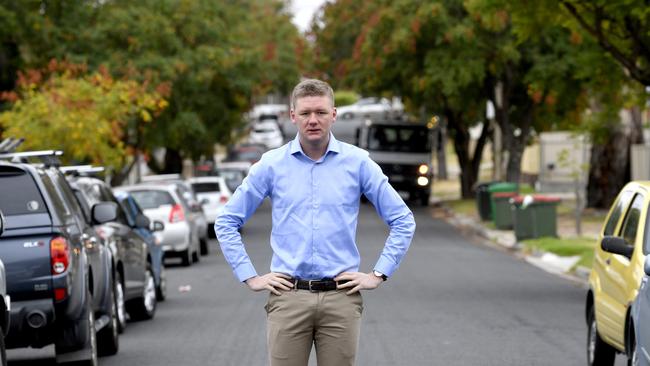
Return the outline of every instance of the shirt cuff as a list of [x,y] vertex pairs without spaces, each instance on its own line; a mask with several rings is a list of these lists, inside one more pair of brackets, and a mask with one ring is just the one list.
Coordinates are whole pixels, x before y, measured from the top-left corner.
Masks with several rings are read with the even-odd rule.
[[253,265],[249,262],[250,263],[244,263],[235,268],[233,272],[240,282],[243,282],[250,278],[257,276],[257,273]]
[[397,265],[396,265],[390,261],[382,257],[380,257],[378,261],[374,267],[374,271],[375,270],[387,276],[387,277],[391,277],[393,273],[397,268]]

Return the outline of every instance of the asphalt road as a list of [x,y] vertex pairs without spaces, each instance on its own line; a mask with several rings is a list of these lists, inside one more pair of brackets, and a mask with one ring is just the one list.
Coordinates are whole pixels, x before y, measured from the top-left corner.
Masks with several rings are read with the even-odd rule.
[[[547,273],[508,254],[462,236],[455,228],[433,218],[429,209],[414,208],[417,224],[416,234],[410,250],[397,273],[376,291],[364,292],[364,312],[358,362],[359,366],[408,365],[585,365],[586,328],[583,311],[585,290],[582,286]],[[253,293],[236,281],[220,253],[217,243],[213,241],[210,255],[188,269],[169,263],[169,299],[159,305],[155,320],[130,323],[120,340],[120,352],[115,356],[100,359],[100,365],[187,365],[266,365],[264,293]],[[358,242],[362,256],[362,270],[370,270],[378,257],[387,232],[371,205],[364,204],[359,219]],[[265,203],[242,231],[250,254],[260,274],[270,267],[270,249],[267,243],[270,230],[270,207]],[[9,350],[9,365],[53,365],[53,347],[40,350]],[[191,291],[181,292],[178,287],[190,285]],[[624,365],[624,357],[618,356],[616,365]],[[310,365],[316,365],[313,356]]]

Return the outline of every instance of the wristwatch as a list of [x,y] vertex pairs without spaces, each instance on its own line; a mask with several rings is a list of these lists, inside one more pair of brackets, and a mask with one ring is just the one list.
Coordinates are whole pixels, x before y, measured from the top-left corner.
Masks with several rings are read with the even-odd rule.
[[378,271],[374,270],[373,271],[374,276],[382,278],[383,281],[386,281],[388,277],[384,274]]

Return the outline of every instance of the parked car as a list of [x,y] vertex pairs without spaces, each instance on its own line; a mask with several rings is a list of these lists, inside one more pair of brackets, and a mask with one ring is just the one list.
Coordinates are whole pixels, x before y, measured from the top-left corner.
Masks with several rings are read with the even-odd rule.
[[[650,257],[647,257],[650,247],[650,239],[647,239],[644,248],[644,253],[646,257],[644,264],[644,271],[645,275],[643,276],[638,295],[632,305],[631,316],[631,321],[628,325],[628,329],[632,334],[630,335],[629,350],[631,365],[636,366],[650,366],[650,329],[648,325],[650,321],[650,286],[648,282],[650,278]],[[650,227],[650,216],[646,216],[646,227]]]
[[[11,306],[11,301],[9,296],[7,295],[6,278],[4,263],[0,259],[0,366],[7,366],[6,350],[5,343],[5,338],[9,330],[9,321],[10,317],[9,310]],[[0,211],[0,235],[2,235],[4,220]]]
[[160,221],[164,224],[164,229],[161,233],[162,246],[165,253],[164,257],[181,257],[183,265],[188,266],[193,262],[198,262],[199,258],[201,234],[198,230],[196,219],[197,216],[184,196],[181,185],[174,183],[159,182],[155,183],[116,187],[120,190],[129,192],[149,219]]
[[203,209],[208,221],[209,234],[214,235],[214,230],[213,228],[216,217],[219,215],[223,208],[230,198],[232,194],[223,177],[199,177],[188,179],[196,195],[198,200],[202,203]]
[[216,174],[221,177],[223,177],[230,191],[234,193],[237,188],[241,184],[243,180],[248,174],[249,170],[252,165],[251,163],[246,161],[238,162],[232,161],[234,162],[222,162],[217,165],[216,170]]
[[226,162],[244,161],[253,164],[260,160],[261,157],[267,149],[265,145],[248,143],[249,144],[241,144],[237,146],[230,148],[226,156],[223,161]]
[[389,100],[385,98],[369,97],[360,99],[355,103],[350,105],[338,107],[337,110],[337,114],[338,118],[343,119],[368,118],[376,118],[378,117],[387,119],[392,117],[392,106]]
[[93,226],[102,241],[111,252],[111,265],[115,270],[114,276],[116,316],[116,320],[120,331],[126,327],[126,313],[128,312],[132,320],[145,320],[152,319],[155,315],[156,308],[155,283],[153,256],[150,252],[146,239],[139,230],[148,230],[151,225],[149,220],[146,216],[136,217],[129,217],[106,183],[98,179],[89,177],[68,177],[82,209],[89,223],[93,224],[90,220],[89,207],[100,202],[110,202],[115,204],[117,208],[116,220]]
[[650,226],[647,221],[650,201],[650,182],[630,182],[622,189],[610,210],[600,235],[600,245],[596,248],[592,268],[589,279],[589,287],[586,303],[586,315],[588,327],[587,355],[588,365],[613,365],[616,353],[623,353],[631,358],[634,347],[634,328],[633,321],[630,317],[630,304],[636,299],[641,281],[646,253],[650,244]]
[[196,228],[198,235],[201,255],[208,255],[208,242],[209,230],[206,218],[201,205],[189,182],[183,179],[180,174],[162,174],[160,175],[150,175],[141,178],[143,182],[154,184],[173,184],[177,185],[177,188],[189,209],[188,214],[190,220]]
[[[124,191],[112,190],[125,214],[128,222],[140,236],[144,239],[147,244],[151,258],[151,265],[153,270],[156,289],[156,296],[158,301],[165,301],[167,294],[166,270],[164,264],[164,253],[161,239],[157,234],[164,230],[164,224],[159,221],[150,222],[147,226],[142,218],[146,218],[146,216],[141,208],[130,194]],[[139,221],[143,222],[138,225]]]
[[278,121],[266,119],[256,123],[253,126],[249,136],[249,141],[253,143],[257,143],[265,145],[267,149],[272,149],[277,148],[283,145],[284,141],[283,134],[277,122]]
[[[7,280],[7,295],[11,296],[10,324],[6,348],[36,347],[37,349],[54,343],[57,362],[78,362],[88,365],[97,365],[98,353],[108,354],[116,352],[118,345],[113,326],[114,299],[113,274],[110,265],[110,253],[101,244],[94,230],[88,225],[69,185],[59,170],[49,164],[45,158],[46,163],[37,165],[0,161],[0,186],[4,189],[0,199],[0,207],[5,219],[4,231],[0,237],[0,255],[5,265]],[[117,208],[114,203],[102,202],[92,206],[90,210],[92,221],[99,224],[115,220]],[[4,154],[0,158],[14,158],[40,154],[32,153]],[[53,152],[40,153],[48,158]]]

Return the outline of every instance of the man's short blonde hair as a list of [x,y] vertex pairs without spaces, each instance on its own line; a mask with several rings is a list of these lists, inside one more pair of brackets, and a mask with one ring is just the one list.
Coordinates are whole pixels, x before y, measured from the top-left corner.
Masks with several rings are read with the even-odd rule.
[[318,96],[325,96],[329,98],[331,102],[332,107],[334,107],[334,94],[333,90],[329,84],[323,81],[316,79],[306,79],[297,84],[293,90],[291,98],[291,108],[295,109],[297,99],[305,97]]

